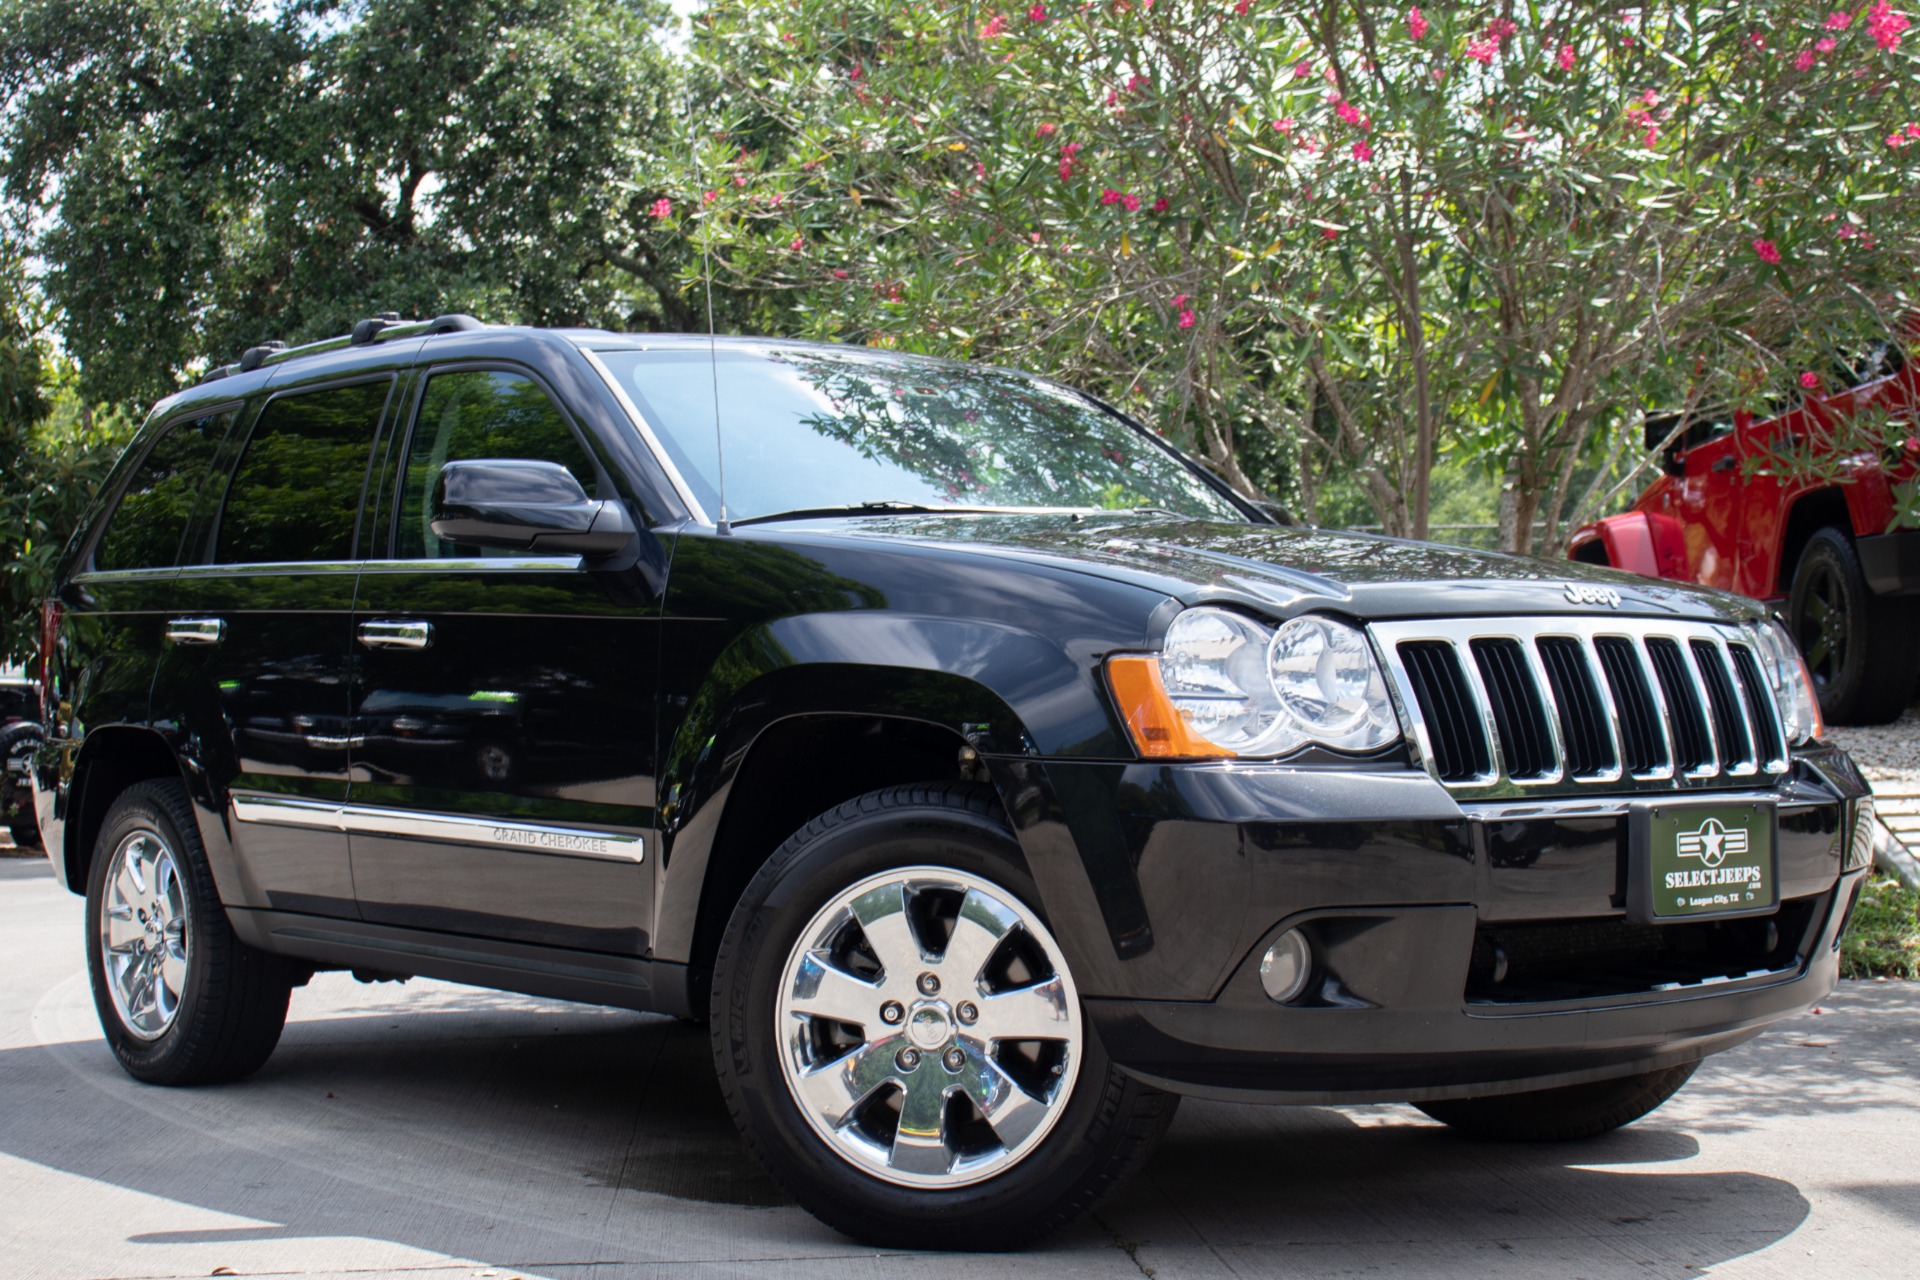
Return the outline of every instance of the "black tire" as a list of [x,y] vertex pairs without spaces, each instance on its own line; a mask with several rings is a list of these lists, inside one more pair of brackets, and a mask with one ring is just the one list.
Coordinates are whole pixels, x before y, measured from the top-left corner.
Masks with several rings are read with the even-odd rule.
[[[87,894],[86,944],[95,1004],[108,1043],[125,1070],[140,1081],[164,1085],[190,1085],[231,1081],[246,1077],[263,1065],[277,1044],[285,1022],[293,974],[284,960],[245,945],[234,935],[218,897],[186,792],[177,782],[150,781],[136,784],[120,794],[109,808],[93,851]],[[137,1032],[117,1004],[110,983],[103,931],[110,878],[123,845],[142,836],[155,838],[172,853],[181,905],[179,933],[185,942],[184,974],[171,1020],[152,1039]]]
[[1090,1027],[1083,1027],[1079,1067],[1051,1128],[1005,1171],[965,1186],[899,1186],[863,1169],[815,1133],[784,1078],[777,1013],[783,972],[809,921],[838,895],[870,878],[904,867],[941,867],[986,881],[1016,898],[1045,927],[1037,893],[996,798],[978,787],[948,784],[892,788],[864,795],[815,820],[785,843],[756,875],[734,910],[717,955],[710,1030],[720,1083],[731,1113],[749,1148],[775,1181],[814,1215],[850,1237],[883,1247],[979,1251],[1011,1249],[1060,1228],[1088,1212],[1144,1162],[1173,1116],[1178,1098],[1143,1085],[1114,1068]]
[[0,808],[4,808],[4,818],[15,845],[23,849],[39,849],[41,844],[32,795],[24,774],[14,770],[15,763],[27,761],[44,741],[44,732],[39,724],[22,721],[0,729],[0,761],[6,768],[0,779]]
[[1829,527],[1814,532],[1796,564],[1785,618],[1813,679],[1823,718],[1833,724],[1885,724],[1897,718],[1909,703],[1920,671],[1920,648],[1916,647],[1916,624],[1920,624],[1920,599],[1876,596],[1869,589],[1852,543],[1843,531]]
[[1467,1136],[1482,1140],[1525,1142],[1551,1142],[1589,1139],[1632,1123],[1661,1106],[1691,1078],[1699,1063],[1692,1062],[1647,1073],[1531,1092],[1415,1104],[1422,1112]]

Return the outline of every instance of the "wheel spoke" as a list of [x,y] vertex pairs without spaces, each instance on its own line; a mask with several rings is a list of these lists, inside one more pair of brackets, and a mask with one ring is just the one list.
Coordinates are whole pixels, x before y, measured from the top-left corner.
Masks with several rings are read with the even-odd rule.
[[790,1006],[793,1013],[861,1026],[874,1025],[882,1000],[882,983],[872,983],[856,977],[833,965],[825,953],[817,950],[807,954],[802,961],[793,985]]
[[980,1019],[975,1034],[994,1040],[1054,1040],[1068,1038],[1073,1025],[1064,983],[1056,976],[1042,982],[1001,993],[990,994],[980,1000]]
[[1047,1118],[1050,1110],[1048,1103],[1028,1093],[989,1056],[979,1052],[975,1046],[967,1045],[967,1066],[960,1075],[960,1084],[1003,1144],[1009,1148],[1017,1146]]
[[907,909],[907,886],[896,881],[874,889],[853,902],[850,908],[887,977],[911,982],[914,970],[928,962],[913,928]]
[[878,1046],[868,1044],[829,1064],[796,1074],[793,1079],[802,1104],[830,1128],[837,1129],[877,1090],[893,1080],[891,1050],[884,1051]]
[[1807,650],[1806,659],[1810,668],[1819,668],[1828,656],[1831,650],[1831,642],[1829,638],[1823,635]]
[[977,890],[970,890],[963,900],[940,965],[946,979],[957,993],[962,986],[970,991],[978,989],[980,974],[1007,934],[1019,924],[1019,917],[1005,905]]
[[920,1175],[942,1175],[952,1167],[953,1153],[947,1144],[945,1130],[946,1095],[943,1087],[950,1078],[935,1060],[923,1060],[919,1069],[905,1077],[905,1090],[897,1129],[888,1160],[889,1167],[899,1172]]

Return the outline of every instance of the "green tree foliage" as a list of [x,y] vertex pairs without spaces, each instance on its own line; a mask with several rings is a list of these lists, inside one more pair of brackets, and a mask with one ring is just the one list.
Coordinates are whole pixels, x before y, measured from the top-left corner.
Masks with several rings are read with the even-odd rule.
[[1251,490],[1249,440],[1286,442],[1261,481],[1291,475],[1308,507],[1328,479],[1352,475],[1389,531],[1425,534],[1435,458],[1442,450],[1500,477],[1504,543],[1526,551],[1539,516],[1555,528],[1606,497],[1576,477],[1612,475],[1643,405],[1756,401],[1809,361],[1905,308],[1915,245],[1916,57],[1904,17],[1882,2],[1843,9],[1795,0],[1630,5],[1282,3],[1278,0],[1104,0],[1001,8],[965,0],[800,0],[784,5],[718,0],[696,27],[695,47],[723,118],[659,212],[711,251],[723,281],[783,298],[808,334],[1040,366],[1094,386],[1197,448],[1224,476]]
[[42,288],[61,313],[61,336],[95,399],[145,399],[172,387],[185,369],[270,338],[296,341],[338,333],[380,309],[420,315],[455,310],[538,323],[686,327],[690,317],[677,282],[681,246],[658,231],[645,181],[658,146],[685,146],[677,99],[681,78],[655,37],[668,17],[658,0],[309,0],[267,7],[240,0],[0,0],[0,192],[45,217],[33,248],[45,266]]

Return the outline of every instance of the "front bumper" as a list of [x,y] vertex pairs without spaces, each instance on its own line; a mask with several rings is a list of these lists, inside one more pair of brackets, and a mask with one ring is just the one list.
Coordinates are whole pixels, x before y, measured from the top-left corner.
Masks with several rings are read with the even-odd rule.
[[[1856,836],[1866,785],[1842,752],[1816,745],[1774,787],[1721,794],[1772,800],[1778,807],[1780,908],[1769,918],[1638,926],[1625,921],[1627,800],[1597,796],[1461,805],[1421,774],[1342,774],[1270,767],[1047,764],[1047,780],[1060,798],[1050,824],[1033,804],[1016,812],[1027,853],[1103,1044],[1123,1070],[1155,1086],[1206,1097],[1304,1103],[1422,1100],[1541,1088],[1652,1070],[1731,1047],[1826,996],[1837,977],[1837,941],[1870,856]],[[1306,994],[1285,1007],[1268,1000],[1259,982],[1259,959],[1279,932],[1300,926],[1313,942],[1317,968]],[[1064,849],[1073,848],[1085,878],[1063,874]]]

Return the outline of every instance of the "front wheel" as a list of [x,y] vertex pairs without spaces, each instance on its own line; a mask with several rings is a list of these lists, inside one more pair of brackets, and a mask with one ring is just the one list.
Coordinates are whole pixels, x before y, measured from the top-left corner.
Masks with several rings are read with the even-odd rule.
[[219,901],[185,790],[176,782],[142,782],[116,797],[104,818],[90,868],[86,918],[89,970],[97,1011],[109,1045],[127,1073],[150,1084],[183,1085],[235,1080],[250,1074],[267,1060],[283,1030],[292,982],[284,961],[244,945],[233,933]]
[[723,1092],[748,1145],[776,1180],[817,1217],[849,1235],[884,1247],[979,1250],[1012,1248],[1084,1214],[1143,1161],[1172,1116],[1176,1099],[1131,1080],[1112,1066],[1088,1025],[1065,958],[1036,905],[1037,895],[995,801],[967,787],[891,788],[849,802],[800,831],[763,867],[738,903],[720,947],[713,990],[712,1037]]
[[1498,1141],[1571,1141],[1595,1137],[1636,1121],[1661,1106],[1691,1078],[1699,1063],[1692,1062],[1647,1073],[1530,1092],[1414,1104],[1429,1116],[1470,1137]]
[[1811,536],[1796,567],[1787,606],[1787,623],[1812,677],[1824,719],[1835,724],[1884,724],[1896,719],[1908,704],[1920,669],[1920,653],[1913,634],[1920,616],[1913,598],[1876,596],[1870,590],[1851,541],[1840,529],[1822,528]]

